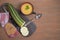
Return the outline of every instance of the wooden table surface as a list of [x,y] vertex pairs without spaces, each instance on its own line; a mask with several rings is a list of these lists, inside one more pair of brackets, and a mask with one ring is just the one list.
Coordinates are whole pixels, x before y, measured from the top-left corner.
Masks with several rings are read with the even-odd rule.
[[[34,23],[36,24],[36,28],[37,27],[35,32],[29,37],[22,37],[21,34],[20,34],[14,38],[9,38],[6,34],[2,27],[0,27],[0,40],[60,40],[60,0],[0,0],[0,5],[4,4],[2,3],[7,3],[7,2],[12,4],[17,8],[19,8],[19,5],[24,2],[28,2],[32,3],[34,7],[34,11],[37,13],[42,13],[42,17],[38,20],[35,20]],[[30,18],[31,18],[31,16],[27,16]]]

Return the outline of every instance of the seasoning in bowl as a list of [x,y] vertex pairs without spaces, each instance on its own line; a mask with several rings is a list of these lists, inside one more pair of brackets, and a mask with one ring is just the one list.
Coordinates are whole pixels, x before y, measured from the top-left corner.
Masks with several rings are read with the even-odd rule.
[[33,9],[33,5],[31,3],[27,2],[24,3],[23,2],[20,8],[21,12],[25,15],[28,15],[32,13]]

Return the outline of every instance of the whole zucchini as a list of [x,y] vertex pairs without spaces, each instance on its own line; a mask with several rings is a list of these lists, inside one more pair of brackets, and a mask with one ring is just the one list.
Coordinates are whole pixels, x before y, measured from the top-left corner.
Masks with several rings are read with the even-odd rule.
[[10,13],[10,14],[14,20],[17,24],[18,26],[22,27],[25,23],[25,22],[20,16],[16,10],[13,6],[12,4],[7,3],[6,6],[7,6]]

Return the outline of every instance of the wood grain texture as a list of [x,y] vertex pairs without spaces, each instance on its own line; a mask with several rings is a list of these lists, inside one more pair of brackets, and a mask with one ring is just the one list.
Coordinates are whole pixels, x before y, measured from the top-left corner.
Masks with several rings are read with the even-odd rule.
[[[35,20],[34,23],[36,24],[37,28],[35,32],[34,31],[34,35],[33,33],[30,37],[22,37],[20,33],[17,37],[13,38],[9,38],[6,34],[4,30],[0,27],[0,40],[60,40],[60,0],[0,0],[0,5],[2,5],[2,3],[9,3],[13,4],[16,8],[19,8],[19,5],[24,2],[28,2],[32,3],[34,7],[34,11],[38,14],[38,13],[42,13],[42,17],[38,20]],[[27,17],[32,18],[31,16],[33,15]]]

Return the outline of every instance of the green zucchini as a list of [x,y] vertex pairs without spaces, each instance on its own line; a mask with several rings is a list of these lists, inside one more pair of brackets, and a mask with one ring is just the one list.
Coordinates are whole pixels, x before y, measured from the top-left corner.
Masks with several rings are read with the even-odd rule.
[[12,4],[7,3],[6,6],[8,7],[8,11],[9,10],[12,17],[18,25],[18,26],[23,27],[24,23],[25,25],[25,20],[24,22],[23,17],[22,19],[16,10],[13,6]]

